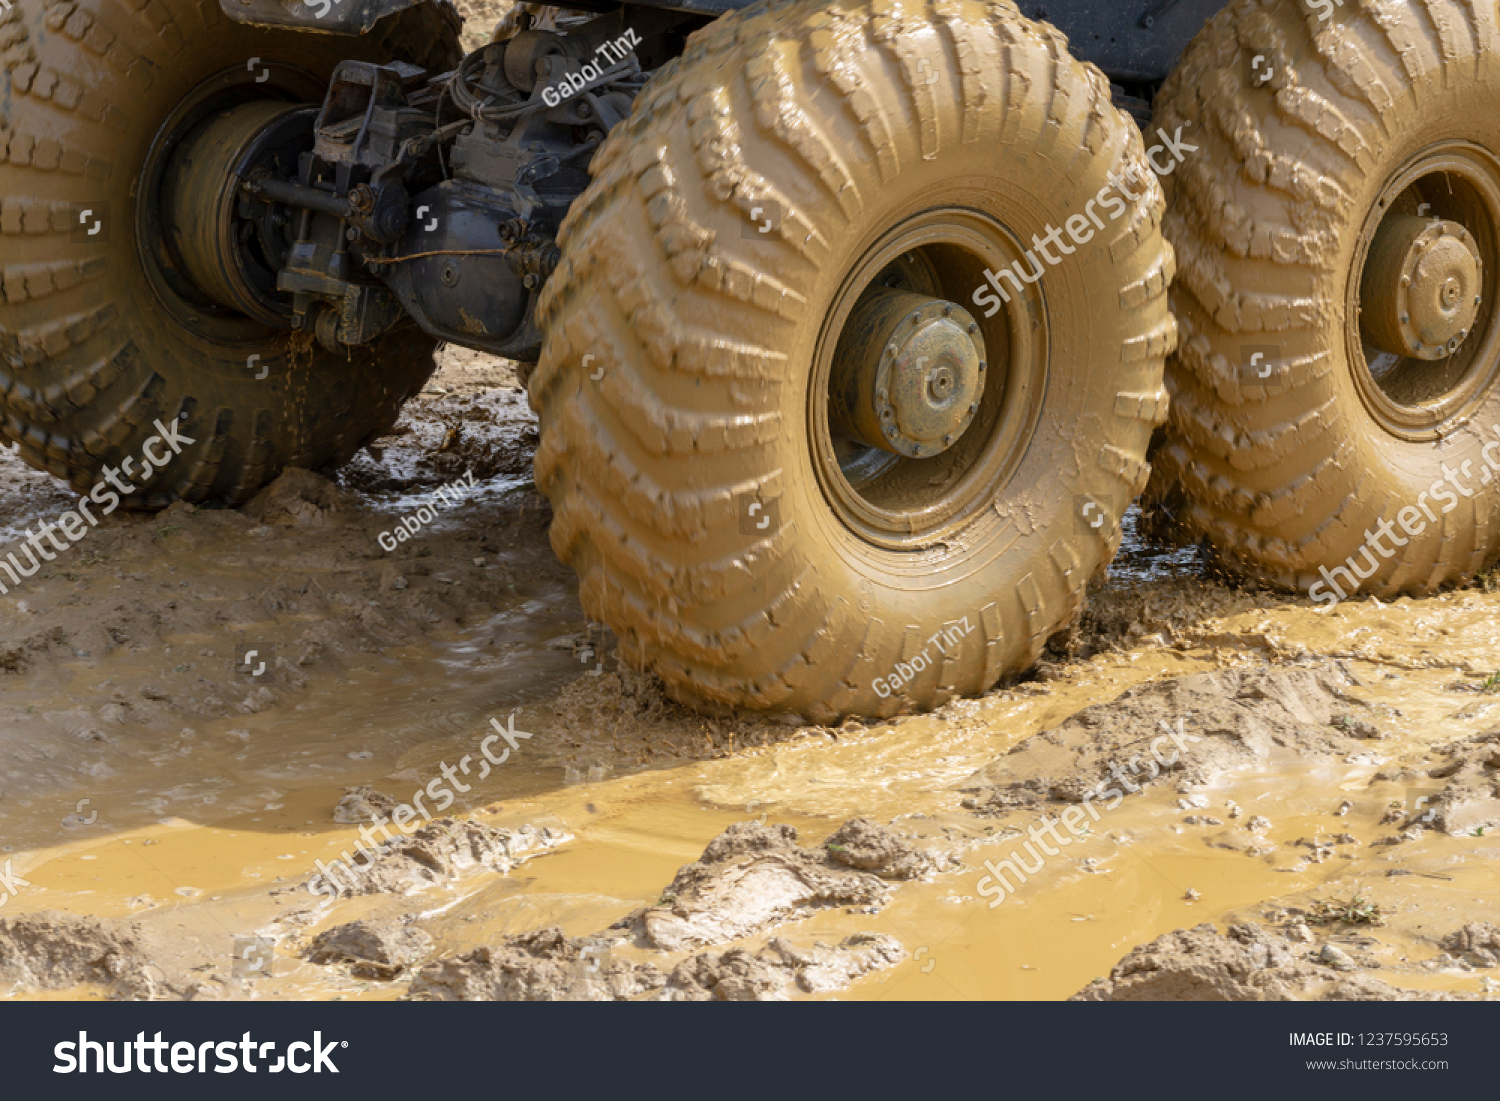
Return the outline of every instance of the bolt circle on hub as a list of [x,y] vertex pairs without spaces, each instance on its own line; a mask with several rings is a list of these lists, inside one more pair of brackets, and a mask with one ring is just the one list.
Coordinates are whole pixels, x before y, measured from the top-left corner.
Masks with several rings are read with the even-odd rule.
[[1477,244],[1469,231],[1457,222],[1394,214],[1382,222],[1371,245],[1361,290],[1362,335],[1370,345],[1390,354],[1428,360],[1444,359],[1457,351],[1472,330],[1482,301],[1482,261]]
[[971,424],[983,391],[986,370],[984,340],[970,314],[952,302],[913,292],[877,287],[861,298],[843,332],[835,356],[829,424],[836,434],[881,450],[913,458],[930,457],[950,448]]
[[1500,270],[1500,158],[1470,141],[1454,139],[1429,145],[1389,169],[1378,192],[1371,196],[1351,252],[1345,287],[1344,350],[1365,411],[1392,437],[1413,442],[1439,441],[1473,416],[1500,384],[1500,302],[1485,284],[1485,274]]

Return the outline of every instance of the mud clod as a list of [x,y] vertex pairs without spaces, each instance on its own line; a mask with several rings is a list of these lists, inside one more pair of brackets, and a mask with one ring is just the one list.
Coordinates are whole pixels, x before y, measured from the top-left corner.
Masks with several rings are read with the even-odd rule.
[[415,893],[484,869],[503,875],[526,860],[573,839],[564,831],[525,825],[515,830],[492,827],[481,823],[450,818],[435,820],[407,837],[397,836],[367,862],[357,856],[351,865],[339,865],[332,881],[341,898],[385,893],[403,895]]
[[744,948],[734,948],[722,953],[703,953],[682,962],[672,972],[663,996],[664,1000],[689,1001],[751,1001],[784,1000],[794,993],[813,993],[842,989],[861,976],[896,964],[907,955],[901,944],[892,937],[882,934],[857,934],[846,938],[833,948],[821,942],[806,950],[799,949],[780,937],[773,938],[756,954]]
[[811,851],[796,845],[797,831],[789,825],[766,826],[753,821],[733,824],[709,844],[699,861],[683,867],[664,892],[662,903],[627,917],[616,928],[635,928],[648,945],[670,952],[724,943],[829,907],[882,907],[892,890],[879,876],[835,864],[827,850]]
[[1484,836],[1482,832],[1500,828],[1500,729],[1453,742],[1435,749],[1434,754],[1447,760],[1426,772],[1428,779],[1447,781],[1441,792],[1400,820],[1404,830],[1401,840],[1410,840],[1429,828],[1452,834]]
[[304,955],[309,962],[325,965],[348,965],[351,974],[360,977],[387,980],[393,979],[431,952],[433,939],[421,928],[391,920],[354,921],[319,933]]
[[823,844],[829,859],[835,863],[865,872],[869,872],[887,880],[913,880],[929,878],[948,868],[950,862],[916,848],[909,839],[894,830],[865,818],[856,818],[846,823]]
[[127,999],[181,998],[185,982],[171,981],[153,960],[170,959],[172,955],[150,941],[139,925],[51,911],[43,911],[11,919],[0,919],[0,981],[19,990],[58,990],[83,985],[109,986],[112,996]]
[[288,468],[241,509],[245,515],[264,524],[307,526],[327,523],[332,516],[349,508],[348,494],[327,479],[304,469]]
[[1224,935],[1208,922],[1188,930],[1177,930],[1132,950],[1116,965],[1108,979],[1097,981],[1073,996],[1073,1001],[1341,1001],[1470,1000],[1470,996],[1401,989],[1363,971],[1343,977],[1342,973],[1371,966],[1331,943],[1318,950],[1308,946],[1305,924],[1294,939],[1252,923],[1232,925]]
[[1449,954],[1473,967],[1486,968],[1500,965],[1500,927],[1488,923],[1474,922],[1466,925],[1443,939],[1441,945]]
[[651,963],[635,963],[612,958],[607,942],[566,936],[557,926],[511,937],[498,947],[482,947],[456,957],[427,963],[412,982],[408,992],[413,998],[448,1001],[602,1001],[630,999],[662,986],[666,979]]
[[367,785],[347,789],[333,811],[333,821],[340,824],[356,824],[370,822],[389,817],[399,804],[398,800]]
[[1314,760],[1346,755],[1358,745],[1362,735],[1333,721],[1361,704],[1344,693],[1353,680],[1336,662],[1301,668],[1238,669],[1173,678],[1138,687],[1109,702],[1087,707],[1056,727],[1028,739],[970,778],[961,789],[971,794],[962,805],[985,815],[1050,801],[1079,803],[1092,791],[1141,789],[1168,777],[1180,785],[1200,786],[1231,770],[1296,757]]

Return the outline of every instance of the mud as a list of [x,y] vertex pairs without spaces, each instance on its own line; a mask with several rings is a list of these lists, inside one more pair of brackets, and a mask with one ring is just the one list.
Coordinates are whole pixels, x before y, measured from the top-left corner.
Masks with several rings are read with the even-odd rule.
[[12,919],[0,919],[0,984],[20,991],[66,989],[86,985],[106,988],[116,997],[141,1000],[187,996],[191,986],[181,974],[170,980],[156,961],[170,959],[170,946],[153,940],[139,925],[46,911]]
[[425,967],[411,984],[409,995],[422,1000],[503,1001],[625,1000],[661,987],[665,979],[655,966],[586,955],[593,943],[565,935],[560,928],[553,927],[507,939],[501,946],[479,948],[459,958],[435,962]]
[[664,974],[653,961],[637,962],[615,956],[609,937],[572,938],[555,927],[507,938],[502,944],[427,964],[410,984],[408,995],[417,1000],[499,1001],[552,1001],[565,1000],[768,1001],[841,990],[863,976],[895,965],[907,955],[897,940],[885,934],[853,934],[834,946],[818,942],[804,949],[781,937],[772,937],[758,950],[742,947],[690,956]]
[[1299,761],[1315,762],[1360,751],[1359,741],[1380,736],[1377,728],[1361,716],[1369,706],[1345,691],[1358,682],[1339,665],[1323,663],[1300,669],[1252,668],[1174,678],[1135,689],[1110,702],[1085,708],[1065,722],[1023,743],[976,774],[962,790],[977,792],[963,804],[984,814],[1047,801],[1081,803],[1088,791],[1111,785],[1121,792],[1168,782],[1183,794],[1236,770]]
[[[538,428],[513,364],[445,348],[438,373],[391,429],[340,472],[289,471],[243,509],[116,513],[0,601],[0,997],[549,1000],[1479,998],[1500,993],[1500,690],[1500,576],[1422,600],[1350,600],[1330,610],[1218,577],[1195,549],[1154,546],[1127,515],[1124,546],[1076,624],[1052,639],[1037,670],[928,714],[828,728],[692,710],[668,698],[656,677],[621,666],[610,633],[587,620],[549,542],[550,507],[531,482]],[[71,507],[73,493],[0,449],[0,543]],[[1061,816],[1091,807],[1101,815],[998,900],[981,888],[988,870]],[[511,4],[468,3],[465,44],[482,45]],[[461,766],[499,729],[512,731],[503,762],[474,773]],[[435,799],[409,834],[388,824],[417,791]],[[321,871],[346,858],[357,866],[340,882]]]
[[673,970],[663,995],[663,1000],[686,1001],[754,1001],[785,1000],[798,993],[817,993],[840,990],[867,974],[893,966],[906,955],[900,943],[885,934],[855,934],[832,947],[819,943],[804,951],[780,938],[772,938],[758,953],[740,947],[721,953],[703,953],[685,961]]
[[1367,957],[1359,960],[1337,945],[1309,946],[1253,924],[1234,924],[1222,936],[1211,923],[1188,930],[1178,930],[1131,951],[1113,970],[1107,980],[1098,980],[1070,1000],[1084,1001],[1396,1001],[1475,1000],[1477,995],[1403,989],[1379,976],[1380,965]]
[[[1442,790],[1429,798],[1422,808],[1413,808],[1410,813],[1402,814],[1402,808],[1392,807],[1382,821],[1394,823],[1401,834],[1384,839],[1384,843],[1395,844],[1415,839],[1421,832],[1430,829],[1456,835],[1479,835],[1500,829],[1500,728],[1440,746],[1416,765],[1383,771],[1376,778],[1391,780],[1409,779],[1419,783],[1433,783]],[[1424,767],[1433,756],[1439,763],[1434,767]]]
[[419,927],[390,920],[352,922],[326,930],[318,935],[308,948],[304,957],[314,964],[347,966],[351,975],[388,981],[420,962],[432,949],[433,939]]
[[361,785],[347,790],[333,811],[333,821],[340,824],[372,823],[384,817],[388,817],[400,805],[398,799],[377,791],[368,785]]
[[877,910],[889,899],[890,888],[875,875],[845,870],[826,848],[815,852],[796,845],[797,831],[791,826],[766,827],[752,822],[734,825],[709,845],[700,860],[683,868],[662,893],[661,903],[627,919],[621,925],[636,932],[646,944],[669,952],[729,942],[808,915],[821,908],[840,907]]
[[500,829],[477,822],[447,818],[432,822],[404,838],[397,834],[396,838],[365,849],[304,885],[309,891],[329,896],[331,887],[338,897],[380,894],[409,895],[480,872],[504,875],[530,858],[573,839],[568,833],[548,827],[525,825],[516,830]]
[[[548,509],[526,474],[536,426],[508,367],[450,361],[392,431],[336,476],[291,471],[244,510],[112,516],[80,546],[0,600],[0,857],[26,884],[8,899],[4,989],[13,997],[199,998],[640,999],[1492,996],[1499,792],[1498,597],[1482,586],[1421,601],[1349,602],[1326,614],[1280,595],[1225,587],[1191,553],[1129,544],[1076,627],[1054,640],[1037,672],[925,715],[831,729],[696,712],[670,700],[654,677],[620,666],[609,634],[586,620],[547,542]],[[1072,844],[994,908],[980,881],[1039,825],[1087,801],[1117,770],[1134,785]],[[0,524],[21,527],[66,505],[68,496],[0,451]],[[377,538],[473,470],[475,489],[389,552]],[[497,728],[516,731],[503,764],[457,770]],[[436,783],[449,794],[404,834],[390,817]],[[1189,741],[1170,763],[1150,763],[1170,728]],[[346,854],[357,869],[321,894],[319,877]],[[1327,915],[1378,914],[1379,924],[1341,925]]]

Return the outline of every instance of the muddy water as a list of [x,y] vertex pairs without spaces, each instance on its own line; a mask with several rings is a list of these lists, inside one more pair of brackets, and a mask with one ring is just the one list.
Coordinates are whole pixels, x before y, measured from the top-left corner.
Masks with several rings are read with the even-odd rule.
[[[729,824],[749,816],[793,824],[811,841],[861,814],[931,837],[960,838],[969,870],[902,887],[879,915],[828,912],[780,931],[803,942],[876,931],[895,935],[914,958],[835,996],[850,998],[1064,998],[1103,974],[1132,946],[1175,928],[1263,914],[1290,897],[1370,897],[1392,913],[1381,939],[1393,961],[1431,958],[1432,939],[1470,920],[1494,919],[1500,888],[1493,840],[1432,834],[1397,848],[1372,848],[1387,801],[1406,799],[1405,787],[1369,780],[1384,762],[1420,757],[1424,748],[1495,727],[1496,701],[1451,687],[1465,676],[1500,666],[1496,597],[1473,592],[1389,606],[1347,605],[1324,615],[1294,604],[1235,613],[1197,627],[1214,645],[1142,646],[1075,665],[1066,681],[1026,685],[877,728],[797,732],[781,743],[695,763],[663,758],[642,769],[596,743],[580,749],[554,736],[556,685],[581,677],[573,655],[543,648],[547,639],[579,622],[565,597],[533,594],[489,620],[309,684],[290,709],[200,724],[193,735],[142,745],[107,778],[5,811],[5,836],[32,886],[10,902],[5,914],[46,909],[138,918],[170,932],[186,966],[222,974],[232,991],[255,997],[396,997],[405,985],[362,982],[293,958],[294,948],[323,926],[383,913],[415,913],[445,954],[556,923],[575,936],[596,932],[635,907],[653,903],[673,874]],[[1003,752],[1081,708],[1150,680],[1266,658],[1265,639],[1282,655],[1343,653],[1367,701],[1384,706],[1386,738],[1360,759],[1312,768],[1293,760],[1221,782],[1203,813],[1221,816],[1228,800],[1271,820],[1269,843],[1345,832],[1360,841],[1324,863],[1306,863],[1285,847],[1266,859],[1208,846],[1170,789],[1134,796],[994,910],[975,893],[982,860],[1002,858],[1016,842],[986,837],[987,822],[959,808],[958,785]],[[410,899],[358,898],[319,913],[300,884],[318,861],[353,849],[358,833],[329,819],[345,787],[364,782],[403,800],[475,748],[489,729],[483,717],[517,708],[516,726],[535,735],[454,807],[493,825],[552,824],[576,840],[503,876],[480,876]],[[262,932],[280,937],[274,975],[233,976],[235,938]],[[1416,974],[1407,986],[1479,991],[1474,974]],[[496,657],[481,642],[501,633],[516,650]],[[92,808],[108,807],[92,824],[63,827]],[[628,732],[649,744],[651,729]]]
[[[1409,803],[1433,747],[1500,727],[1500,695],[1475,690],[1500,665],[1499,596],[1477,590],[1388,605],[1360,601],[1326,611],[1280,596],[1230,591],[1207,581],[1193,551],[1158,552],[1131,538],[1073,638],[1034,680],[896,722],[827,730],[705,718],[668,702],[648,678],[617,669],[608,637],[585,622],[569,576],[547,546],[547,509],[526,478],[534,424],[519,394],[470,364],[412,404],[397,430],[330,485],[315,479],[287,486],[255,516],[177,509],[161,517],[113,517],[72,554],[0,600],[0,857],[27,881],[0,916],[51,910],[136,921],[159,937],[161,969],[199,977],[221,997],[396,998],[408,983],[366,981],[299,958],[317,931],[368,916],[413,917],[444,957],[551,925],[584,937],[659,899],[675,873],[729,825],[750,818],[795,826],[809,846],[860,815],[952,849],[965,868],[899,887],[878,914],[832,910],[770,930],[802,946],[864,932],[894,935],[908,958],[827,997],[1062,999],[1104,974],[1133,946],[1185,925],[1266,919],[1319,898],[1370,898],[1389,915],[1372,949],[1408,989],[1483,990],[1478,973],[1421,969],[1439,938],[1471,920],[1497,921],[1499,807],[1472,806],[1453,829],[1386,846],[1388,804]],[[1190,809],[1164,784],[1127,799],[996,908],[977,892],[985,861],[1007,857],[1034,816],[984,817],[964,807],[964,786],[979,769],[1072,715],[1137,686],[1198,671],[1339,659],[1386,736],[1344,759],[1311,761],[1290,751],[1191,791],[1209,805]],[[346,789],[363,784],[405,802],[478,750],[493,720],[531,735],[482,780],[474,773],[447,812],[502,828],[549,827],[572,838],[502,874],[483,872],[413,896],[363,895],[322,909],[305,885],[317,864],[355,850],[359,830],[332,820]],[[66,497],[0,452],[0,529],[66,508]],[[476,490],[393,553],[375,536],[472,469]],[[1269,821],[1253,854],[1228,802]],[[274,941],[270,972],[239,959],[256,936]],[[1295,841],[1348,835],[1317,863]],[[615,953],[670,967],[678,957],[628,946]],[[243,661],[250,648],[269,664],[258,676]],[[1219,827],[1185,823],[1194,814],[1221,819]],[[1413,766],[1401,783],[1372,777]]]

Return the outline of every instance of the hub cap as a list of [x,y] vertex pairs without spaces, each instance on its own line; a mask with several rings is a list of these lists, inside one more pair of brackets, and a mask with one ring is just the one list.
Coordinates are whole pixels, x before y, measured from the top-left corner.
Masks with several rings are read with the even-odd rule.
[[1472,234],[1456,222],[1394,214],[1382,223],[1370,250],[1362,296],[1364,334],[1366,342],[1389,354],[1436,360],[1455,354],[1470,332],[1482,301],[1482,260]]
[[1414,442],[1441,439],[1472,416],[1500,384],[1500,325],[1496,325],[1495,296],[1485,285],[1484,274],[1500,267],[1500,164],[1492,154],[1466,141],[1436,143],[1405,162],[1377,194],[1354,246],[1345,319],[1346,345],[1356,385],[1370,417],[1392,436]]
[[814,470],[831,513],[862,542],[886,550],[919,550],[939,544],[976,523],[1004,523],[997,503],[1028,450],[1047,387],[1050,338],[1046,297],[1040,283],[1029,285],[983,317],[960,306],[987,284],[986,271],[1000,271],[1024,261],[1023,239],[985,213],[962,207],[940,207],[911,212],[874,241],[851,266],[826,308],[809,379],[808,439]]
[[974,319],[958,305],[926,295],[879,287],[861,299],[843,333],[836,355],[830,422],[835,433],[870,447],[915,458],[937,454],[951,447],[973,420],[985,373],[984,340]]

